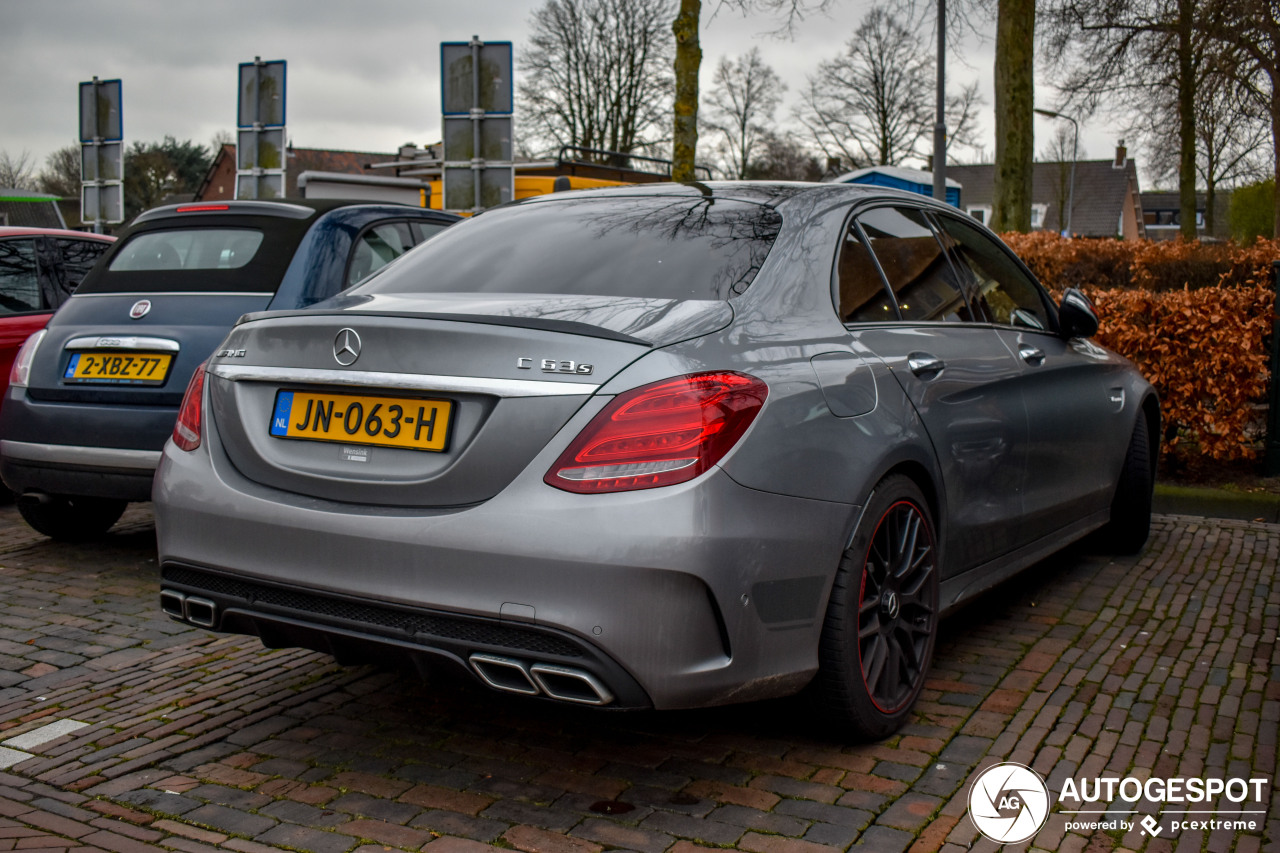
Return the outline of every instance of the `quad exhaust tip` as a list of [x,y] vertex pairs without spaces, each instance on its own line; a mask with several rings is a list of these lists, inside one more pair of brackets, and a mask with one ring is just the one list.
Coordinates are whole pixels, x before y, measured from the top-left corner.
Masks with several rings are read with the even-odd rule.
[[215,602],[195,596],[189,596],[173,590],[162,590],[160,594],[161,610],[171,617],[204,628],[213,628],[218,620]]
[[472,654],[469,659],[471,666],[485,683],[494,689],[525,695],[544,695],[561,701],[598,706],[609,704],[615,697],[596,677],[585,671],[569,667],[540,663],[530,665],[517,659],[483,654]]

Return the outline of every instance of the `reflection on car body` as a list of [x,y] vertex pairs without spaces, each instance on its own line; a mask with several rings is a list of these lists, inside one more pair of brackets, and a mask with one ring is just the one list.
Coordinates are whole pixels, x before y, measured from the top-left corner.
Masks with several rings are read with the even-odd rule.
[[[352,290],[309,311],[249,315],[230,332],[219,354],[195,375],[157,473],[155,499],[165,612],[215,630],[258,635],[270,647],[300,645],[359,660],[457,667],[498,691],[618,708],[682,708],[784,695],[812,685],[828,712],[860,736],[885,736],[903,723],[922,687],[942,612],[1080,537],[1099,530],[1115,548],[1137,550],[1147,538],[1158,408],[1152,388],[1126,360],[1082,340],[1097,331],[1090,303],[1072,293],[1057,307],[998,238],[952,209],[916,196],[851,185],[708,183],[573,193],[502,206],[459,225]],[[448,402],[447,443],[437,448],[386,443],[388,406],[424,407]],[[331,400],[333,420],[319,436],[304,409]],[[345,329],[360,337],[359,355],[342,362],[335,345]],[[271,425],[301,412],[306,435]]]

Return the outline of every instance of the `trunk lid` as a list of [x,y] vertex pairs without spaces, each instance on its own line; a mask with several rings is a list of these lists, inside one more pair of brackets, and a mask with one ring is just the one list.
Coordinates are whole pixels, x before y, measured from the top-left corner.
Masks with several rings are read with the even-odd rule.
[[312,310],[253,315],[235,328],[209,363],[209,413],[230,461],[243,475],[266,486],[324,499],[374,505],[414,507],[468,505],[491,498],[525,468],[600,385],[652,348],[723,328],[733,315],[726,303],[620,297],[502,296],[340,297]]

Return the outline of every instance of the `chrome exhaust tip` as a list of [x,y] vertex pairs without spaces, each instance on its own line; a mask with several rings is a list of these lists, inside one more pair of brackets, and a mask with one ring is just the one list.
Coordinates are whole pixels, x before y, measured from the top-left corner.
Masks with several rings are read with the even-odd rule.
[[591,674],[581,670],[548,664],[534,664],[528,670],[539,689],[549,697],[568,702],[598,706],[609,704],[614,698],[613,694]]
[[184,604],[186,597],[183,593],[170,590],[161,590],[160,595],[160,604],[162,612],[174,619],[181,620],[185,618]]
[[537,695],[539,691],[523,662],[514,659],[484,654],[472,654],[468,660],[475,672],[488,686],[501,691],[527,695]]
[[196,626],[207,628],[213,628],[216,623],[216,606],[213,602],[206,599],[188,596],[184,602],[185,620]]

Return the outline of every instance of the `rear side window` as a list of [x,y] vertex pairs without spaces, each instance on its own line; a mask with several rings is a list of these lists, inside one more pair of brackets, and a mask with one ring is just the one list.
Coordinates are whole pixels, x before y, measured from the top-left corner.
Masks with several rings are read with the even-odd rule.
[[37,270],[34,240],[27,238],[0,241],[0,315],[42,310],[42,305]]
[[205,228],[198,229],[154,231],[135,235],[112,259],[109,271],[162,271],[238,269],[247,265],[254,257],[263,241],[262,231],[239,228]]
[[839,311],[842,322],[848,323],[893,321],[898,319],[893,301],[885,288],[874,258],[856,227],[852,225],[846,235],[840,254],[837,269],[839,296]]
[[698,196],[619,196],[553,200],[498,208],[449,228],[358,289],[364,293],[480,293],[612,295],[683,299],[722,300],[747,288],[764,261],[781,227],[781,216],[772,208],[757,204]]
[[383,223],[367,229],[356,241],[348,269],[346,286],[352,286],[412,248],[412,240],[406,223]]
[[907,208],[880,208],[861,215],[858,220],[884,273],[896,300],[898,312],[903,320],[933,322],[968,322],[974,320],[965,292],[931,226],[920,211]]

